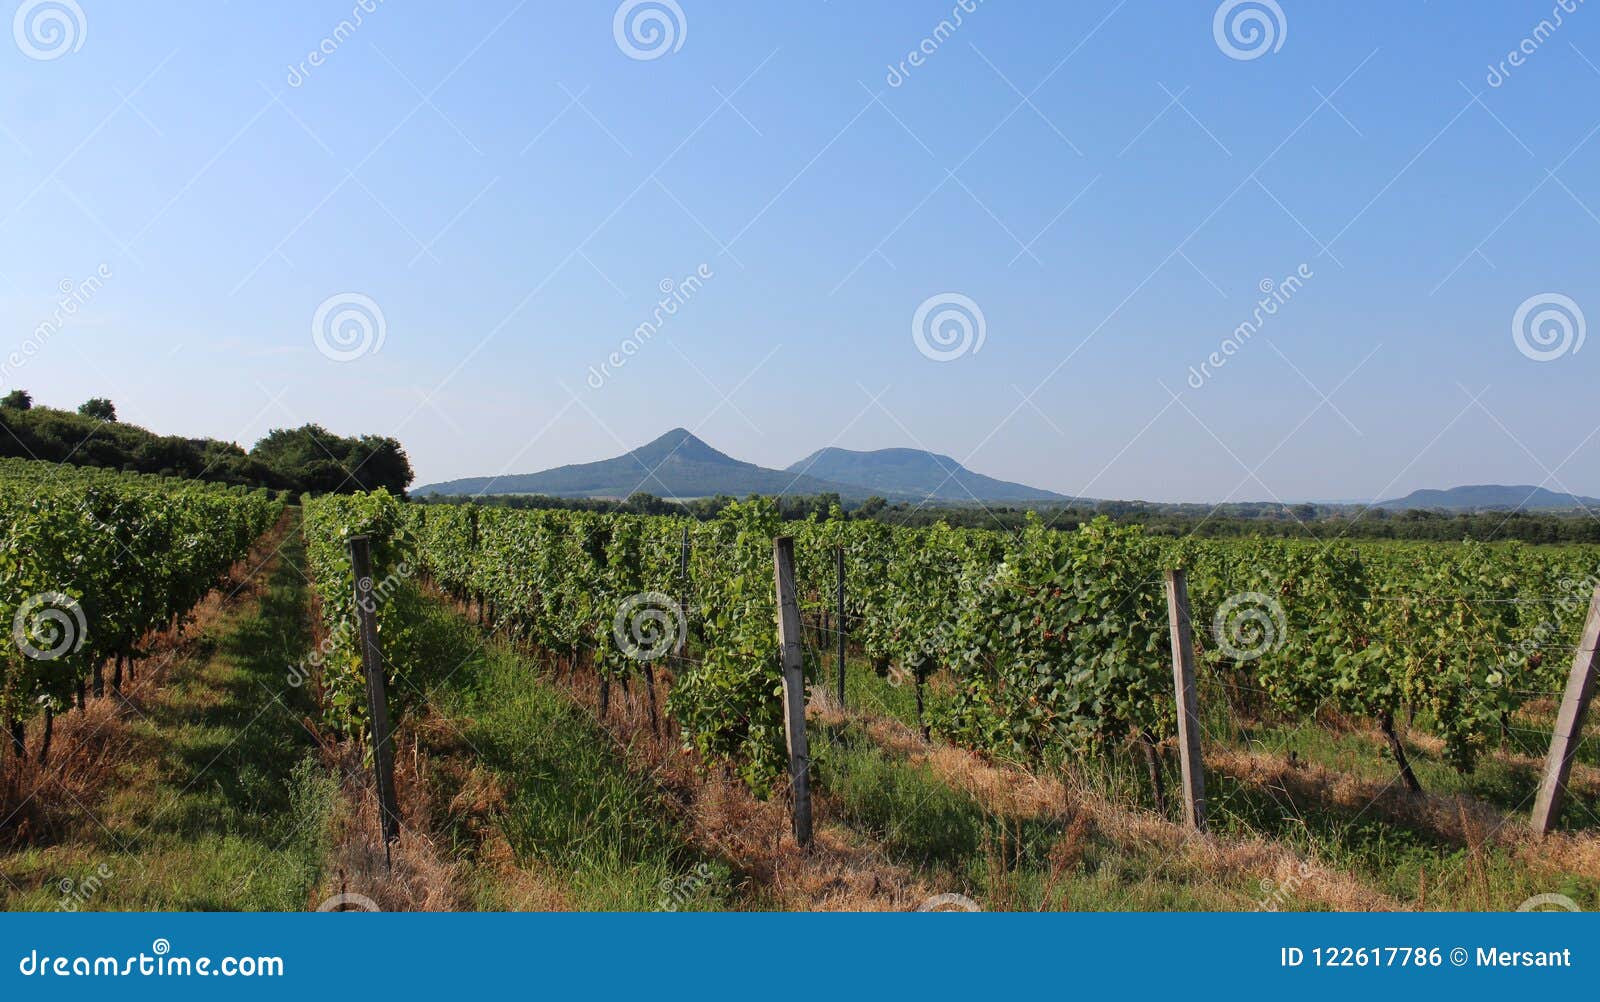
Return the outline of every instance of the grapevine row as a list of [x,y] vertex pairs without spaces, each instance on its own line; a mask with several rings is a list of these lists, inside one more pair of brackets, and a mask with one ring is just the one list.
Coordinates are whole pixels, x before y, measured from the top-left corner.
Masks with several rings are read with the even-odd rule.
[[9,723],[12,746],[21,754],[25,723],[40,714],[46,719],[46,743],[52,716],[82,702],[91,676],[100,690],[106,660],[132,664],[147,633],[175,625],[278,518],[282,500],[263,491],[13,459],[0,462],[0,607],[11,613],[9,641],[0,660],[0,717]]
[[[968,746],[1036,760],[1093,755],[1131,737],[1155,742],[1171,733],[1175,719],[1162,570],[1179,566],[1188,572],[1201,660],[1212,677],[1260,693],[1273,713],[1302,720],[1327,707],[1375,722],[1406,766],[1393,721],[1402,708],[1441,739],[1450,762],[1468,771],[1524,702],[1559,690],[1600,560],[1592,548],[1536,550],[1518,545],[1385,546],[1362,551],[1351,545],[1273,541],[1170,541],[1102,519],[1065,533],[1032,521],[1016,535],[935,525],[911,530],[833,516],[784,525],[769,500],[740,501],[710,523],[674,517],[489,507],[408,505],[381,493],[308,502],[307,532],[331,630],[354,598],[343,541],[356,531],[382,539],[381,569],[411,560],[443,590],[484,610],[498,630],[595,670],[603,684],[642,676],[653,701],[659,672],[671,675],[666,708],[688,744],[708,760],[728,762],[759,790],[781,781],[785,764],[770,542],[781,531],[795,536],[802,606],[817,641],[830,622],[879,668],[915,683],[921,715],[925,681],[937,671],[951,680],[925,710],[925,727]],[[335,658],[335,709],[349,724],[359,716],[360,661],[351,636]],[[835,559],[843,548],[848,582],[843,623],[833,621]],[[385,645],[404,637],[403,601],[382,610]],[[831,644],[808,649],[808,678]]]

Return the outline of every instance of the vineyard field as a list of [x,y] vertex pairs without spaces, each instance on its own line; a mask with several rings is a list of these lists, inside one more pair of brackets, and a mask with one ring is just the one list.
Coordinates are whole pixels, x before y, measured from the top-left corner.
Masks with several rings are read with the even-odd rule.
[[[331,608],[353,591],[342,547],[357,532],[379,540],[406,581],[392,604],[374,603],[391,669],[403,665],[416,603],[432,592],[473,616],[491,636],[588,690],[602,722],[637,710],[647,730],[694,762],[700,777],[735,776],[750,796],[782,804],[788,796],[771,542],[780,532],[794,536],[812,713],[829,739],[813,742],[812,778],[828,803],[865,791],[862,770],[883,782],[927,786],[928,775],[901,776],[862,735],[883,727],[908,727],[916,762],[944,747],[1012,777],[1089,787],[1120,809],[1175,818],[1174,707],[1163,571],[1186,570],[1197,626],[1204,755],[1214,760],[1212,810],[1230,838],[1267,839],[1314,858],[1362,861],[1373,836],[1407,846],[1403,872],[1425,884],[1430,852],[1443,870],[1463,839],[1505,840],[1537,790],[1539,764],[1600,568],[1600,549],[1499,544],[1329,544],[1251,540],[1171,542],[1104,521],[1063,533],[1038,523],[1017,534],[938,527],[911,530],[835,517],[783,524],[768,501],[738,502],[714,522],[649,516],[410,505],[379,494],[311,502],[307,523],[327,561],[316,579]],[[329,674],[331,725],[359,734],[360,652],[349,642],[333,654]],[[1585,742],[1561,826],[1575,833],[1594,828],[1594,745]],[[1318,800],[1340,786],[1364,790],[1386,806],[1364,814]],[[1473,807],[1443,830],[1410,817],[1452,797]],[[848,661],[844,707],[833,697],[841,623]],[[979,810],[964,845],[992,837],[1000,820]],[[1396,900],[1405,900],[1385,863],[1361,867]],[[906,840],[893,817],[863,826]],[[399,684],[402,712],[426,686]],[[835,586],[841,550],[845,582],[842,620]],[[843,819],[870,817],[837,802]]]
[[[384,909],[1502,909],[1555,889],[1584,907],[1600,904],[1600,751],[1580,735],[1555,833],[1539,839],[1526,820],[1600,568],[1600,547],[1260,540],[1172,540],[1104,519],[1064,532],[1035,519],[1021,531],[896,527],[835,512],[795,523],[775,503],[737,501],[714,519],[413,504],[384,491],[287,499],[212,485],[14,462],[0,471],[13,644],[4,663],[6,855],[0,857],[16,908],[45,907],[49,853],[166,873],[166,862],[138,848],[205,789],[186,754],[239,770],[223,804],[229,830],[261,838],[224,852],[207,865],[228,872],[228,851],[276,875],[216,899],[178,876],[70,898],[74,906],[293,907],[355,886]],[[1168,573],[1182,570],[1192,623],[1206,835],[1185,829]],[[809,755],[795,770],[786,729],[774,540],[792,537]],[[382,836],[374,771],[392,770],[397,839]],[[790,806],[803,776],[816,831],[791,829]],[[161,792],[167,802],[120,808],[105,784],[120,770],[133,803]],[[361,536],[372,576],[356,579],[352,541]],[[375,691],[393,729],[375,745]],[[190,822],[150,843],[175,852]]]

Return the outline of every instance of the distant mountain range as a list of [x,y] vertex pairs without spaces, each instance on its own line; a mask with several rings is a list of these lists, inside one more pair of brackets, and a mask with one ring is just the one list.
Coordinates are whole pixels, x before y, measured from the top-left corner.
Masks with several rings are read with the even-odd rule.
[[1459,511],[1543,511],[1600,508],[1600,499],[1555,492],[1536,486],[1472,485],[1454,487],[1446,490],[1430,489],[1416,490],[1402,498],[1381,502],[1376,507],[1393,510],[1436,509]]
[[876,495],[888,500],[999,501],[1069,501],[1066,496],[977,474],[948,457],[914,449],[887,449],[864,453],[827,447],[781,471],[738,460],[718,451],[683,428],[676,428],[643,446],[608,460],[564,466],[536,473],[468,478],[414,488],[413,495],[535,494],[562,497],[623,498],[638,492],[679,499],[729,495],[812,495],[834,492],[853,501]]
[[[461,479],[414,488],[414,495],[534,494],[570,498],[624,498],[641,492],[675,500],[727,495],[742,497],[750,494],[800,496],[833,493],[853,502],[876,496],[895,502],[1061,504],[1101,504],[973,472],[949,456],[908,448],[856,451],[830,447],[816,452],[780,471],[736,459],[714,448],[683,428],[675,428],[649,443],[614,458],[531,473]],[[1600,510],[1600,499],[1559,493],[1535,486],[1478,485],[1422,490],[1374,505],[1385,510],[1500,511],[1570,511],[1588,508]],[[1154,510],[1204,510],[1207,506],[1136,503]],[[1327,509],[1357,508],[1361,505],[1327,504]]]

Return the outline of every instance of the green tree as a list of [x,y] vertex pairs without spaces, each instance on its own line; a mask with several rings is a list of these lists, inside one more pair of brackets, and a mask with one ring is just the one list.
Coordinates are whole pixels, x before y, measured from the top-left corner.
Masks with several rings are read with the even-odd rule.
[[10,392],[0,399],[0,408],[24,411],[31,409],[32,405],[31,395],[26,390],[18,389]]
[[78,413],[86,417],[106,422],[115,422],[118,418],[113,404],[108,398],[96,397],[88,400],[78,408]]
[[316,424],[308,424],[296,429],[274,429],[253,447],[250,456],[293,483],[300,489],[317,493],[346,493],[384,488],[395,494],[402,494],[414,478],[408,458],[399,442],[392,438],[370,435],[353,438],[339,436]]

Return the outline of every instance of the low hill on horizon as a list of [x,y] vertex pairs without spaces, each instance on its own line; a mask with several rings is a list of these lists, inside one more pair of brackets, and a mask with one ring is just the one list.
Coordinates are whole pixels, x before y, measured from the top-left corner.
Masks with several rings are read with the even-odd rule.
[[1058,493],[989,477],[969,470],[951,457],[912,448],[892,448],[869,451],[858,451],[829,447],[818,451],[787,468],[789,472],[806,474],[855,486],[885,497],[903,495],[957,502],[988,501],[1071,501],[1076,499]]
[[1380,502],[1376,507],[1392,510],[1433,509],[1453,510],[1554,511],[1593,508],[1600,508],[1600,499],[1550,491],[1546,488],[1528,485],[1468,485],[1453,487],[1445,490],[1431,489],[1416,490],[1402,498]]

